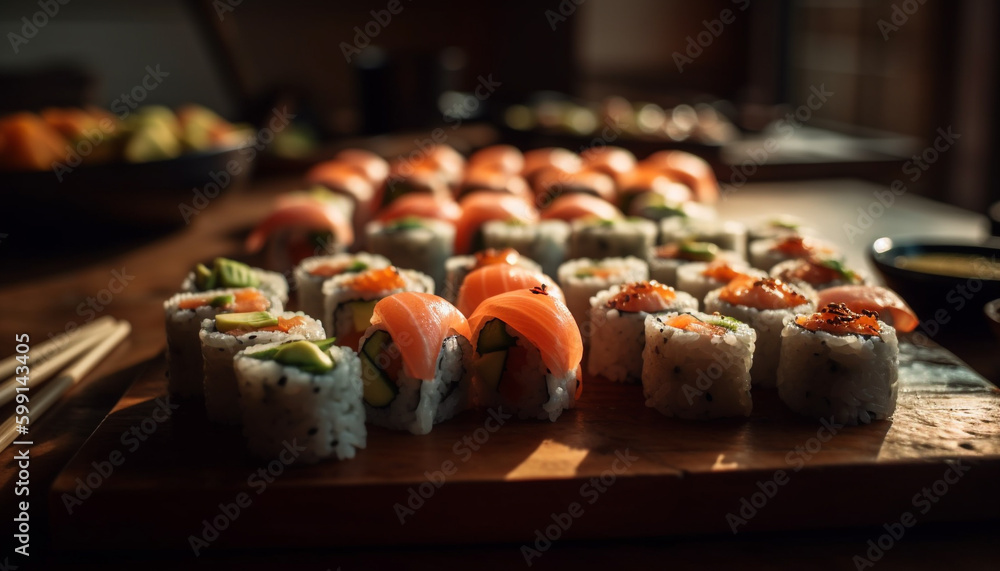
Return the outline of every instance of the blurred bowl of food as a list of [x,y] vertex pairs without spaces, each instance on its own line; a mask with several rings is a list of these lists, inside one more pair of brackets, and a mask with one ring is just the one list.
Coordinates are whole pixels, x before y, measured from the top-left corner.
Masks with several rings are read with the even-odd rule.
[[874,242],[869,252],[872,262],[888,286],[902,295],[925,323],[932,321],[943,327],[951,323],[968,323],[982,320],[976,310],[969,311],[967,307],[981,308],[987,301],[1000,297],[1000,248],[991,245],[957,242],[926,242],[918,240],[899,240],[883,236]]

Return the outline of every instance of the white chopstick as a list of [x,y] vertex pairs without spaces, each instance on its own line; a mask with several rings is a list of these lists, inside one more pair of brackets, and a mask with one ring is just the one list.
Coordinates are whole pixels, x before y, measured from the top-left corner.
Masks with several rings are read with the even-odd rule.
[[[30,419],[29,427],[34,425],[45,411],[85,376],[125,338],[131,332],[131,325],[126,321],[121,321],[116,324],[109,334],[79,360],[64,370],[57,378],[50,382],[38,392],[31,395],[28,415]],[[20,415],[14,415],[0,426],[0,452],[21,436],[26,441],[29,437],[18,434],[16,420]]]
[[[82,353],[97,345],[114,327],[114,320],[102,322],[100,326],[86,331],[82,334],[73,336],[69,341],[69,345],[55,355],[41,361],[40,365],[34,366],[30,358],[28,363],[30,367],[28,384],[33,388],[40,385]],[[16,388],[27,386],[18,381],[16,375],[0,384],[0,407],[15,399]]]
[[[29,355],[32,360],[30,364],[47,359],[69,344],[83,337],[88,336],[95,331],[112,325],[115,319],[106,315],[72,331],[52,338],[48,341],[31,348]],[[0,362],[0,379],[7,378],[15,374],[16,367],[23,364],[17,360],[16,354]]]

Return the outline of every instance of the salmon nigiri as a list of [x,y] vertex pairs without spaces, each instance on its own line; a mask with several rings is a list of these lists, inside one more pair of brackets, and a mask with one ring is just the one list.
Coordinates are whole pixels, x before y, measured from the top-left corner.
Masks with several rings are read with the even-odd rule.
[[408,430],[414,434],[427,434],[432,426],[469,407],[470,397],[468,372],[471,358],[470,328],[466,318],[450,303],[432,294],[415,292],[402,292],[383,298],[374,307],[369,327],[360,343],[361,372],[367,421],[386,428]]
[[455,253],[464,254],[481,248],[481,244],[476,244],[482,225],[491,220],[516,220],[528,223],[537,221],[538,215],[532,204],[516,196],[482,191],[471,193],[465,196],[459,204],[462,209],[462,215],[456,226]]
[[508,264],[491,264],[476,269],[469,273],[463,281],[457,297],[457,305],[459,310],[467,316],[471,315],[482,301],[499,294],[515,290],[528,288],[541,284],[545,284],[547,293],[560,301],[565,302],[564,294],[552,278],[541,273],[517,266]]
[[867,285],[845,285],[824,289],[819,292],[818,305],[822,307],[832,303],[841,303],[855,313],[860,313],[866,310],[877,312],[882,319],[894,326],[896,330],[903,332],[913,331],[919,323],[919,319],[915,313],[897,293],[884,287]]
[[541,212],[542,220],[556,219],[568,222],[581,218],[594,217],[606,220],[613,220],[623,218],[621,211],[611,203],[595,196],[584,194],[567,194],[555,199],[550,205]]

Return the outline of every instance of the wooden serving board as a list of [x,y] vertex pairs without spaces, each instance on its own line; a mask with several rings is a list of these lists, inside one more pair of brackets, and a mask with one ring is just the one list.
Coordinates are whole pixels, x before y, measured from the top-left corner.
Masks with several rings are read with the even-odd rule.
[[[368,446],[354,460],[313,465],[270,465],[279,474],[268,484],[255,473],[269,464],[247,456],[239,430],[210,425],[196,403],[182,403],[169,419],[156,423],[153,413],[167,393],[162,357],[153,362],[55,481],[49,497],[54,544],[64,548],[159,547],[190,551],[190,536],[199,537],[213,550],[226,547],[373,545],[414,543],[535,542],[541,532],[576,539],[714,532],[724,533],[893,523],[909,510],[919,521],[988,518],[1000,513],[995,483],[1000,477],[1000,391],[941,348],[902,344],[899,405],[893,421],[838,429],[832,437],[816,422],[791,414],[772,391],[754,391],[754,412],[750,419],[692,422],[669,419],[644,406],[640,387],[590,380],[577,407],[554,422],[506,420],[501,426],[484,412],[468,411],[421,437],[369,427]],[[222,515],[220,505],[239,504],[247,504],[234,519]],[[89,480],[93,492],[79,503],[70,499]],[[203,529],[213,519],[225,526],[216,537]],[[134,426],[147,440],[123,436]],[[934,498],[914,497],[927,488]],[[934,484],[947,475],[952,484]]]

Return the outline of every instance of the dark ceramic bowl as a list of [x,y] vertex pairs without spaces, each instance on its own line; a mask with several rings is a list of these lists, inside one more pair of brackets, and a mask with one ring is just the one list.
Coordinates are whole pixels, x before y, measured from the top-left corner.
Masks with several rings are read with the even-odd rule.
[[985,313],[991,328],[997,340],[1000,341],[1000,299],[994,299],[994,300],[986,304],[984,308],[984,313]]

